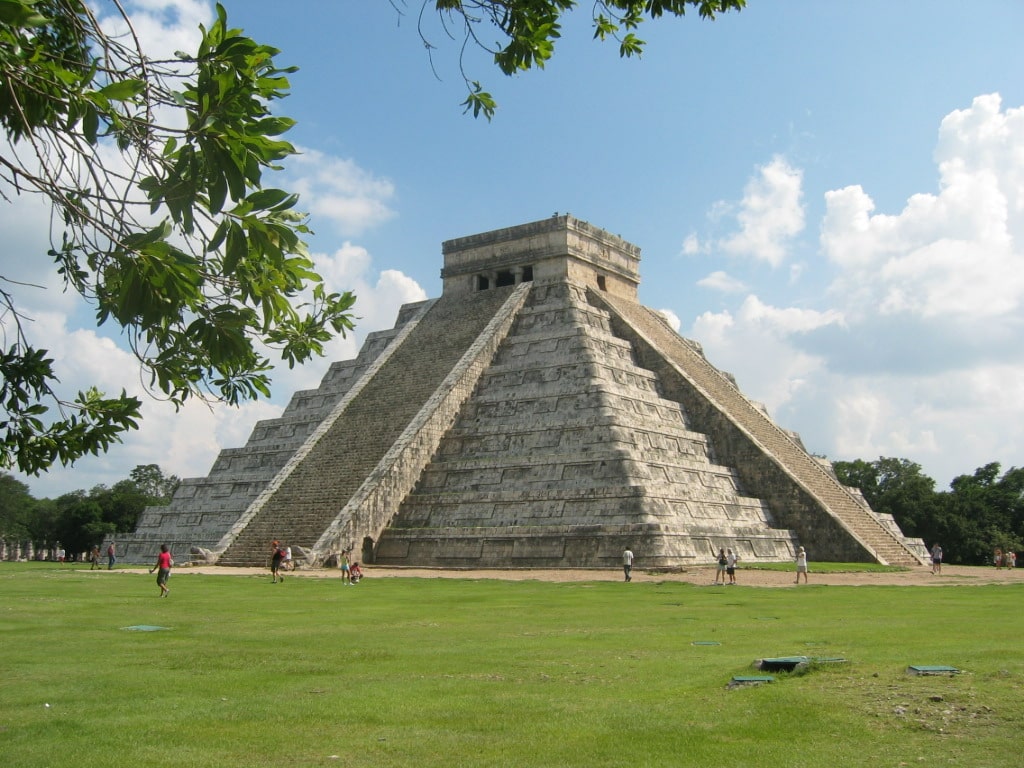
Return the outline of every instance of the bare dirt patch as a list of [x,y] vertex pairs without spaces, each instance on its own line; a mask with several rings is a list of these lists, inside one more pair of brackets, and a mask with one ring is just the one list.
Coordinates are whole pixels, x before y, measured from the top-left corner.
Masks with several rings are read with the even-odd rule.
[[[812,563],[809,585],[846,585],[955,586],[1001,583],[1019,583],[1024,581],[1024,569],[997,569],[990,567],[960,566],[944,566],[940,575],[933,575],[929,566],[890,572],[839,572],[815,573]],[[598,569],[478,569],[391,568],[364,566],[366,578],[438,578],[516,580],[534,580],[550,582],[594,581],[623,581],[622,571]],[[661,582],[672,581],[712,586],[715,578],[714,566],[700,567],[670,572],[648,572],[634,565],[632,582]],[[793,572],[740,568],[737,572],[737,586],[806,588],[804,584],[795,585]],[[174,569],[179,573],[191,573],[246,576],[269,575],[269,568],[243,568],[183,565]],[[288,574],[288,578],[339,578],[338,569],[300,569]],[[141,568],[119,568],[117,572],[145,571]]]

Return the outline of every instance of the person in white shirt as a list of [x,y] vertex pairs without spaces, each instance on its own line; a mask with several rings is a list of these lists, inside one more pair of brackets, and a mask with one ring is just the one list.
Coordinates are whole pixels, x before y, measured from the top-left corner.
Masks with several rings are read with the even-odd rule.
[[800,546],[797,553],[796,562],[796,583],[799,584],[801,574],[803,574],[804,582],[808,583],[808,568],[807,555],[804,547]]
[[728,548],[726,559],[726,571],[729,578],[729,584],[736,584],[735,572],[737,563],[739,559],[738,553]]

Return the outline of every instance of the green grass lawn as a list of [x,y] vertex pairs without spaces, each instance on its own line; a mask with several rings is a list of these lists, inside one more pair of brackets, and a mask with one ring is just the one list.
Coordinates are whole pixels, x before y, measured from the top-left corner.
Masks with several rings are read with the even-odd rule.
[[[1017,585],[909,587],[722,588],[673,582],[624,584],[617,580],[562,583],[400,578],[368,579],[352,588],[335,579],[292,578],[273,586],[268,578],[174,573],[169,598],[160,600],[153,576],[42,564],[2,564],[0,568],[0,744],[8,765],[191,766],[533,766],[868,767],[923,765],[1003,766],[1020,764],[1020,730],[1024,723],[1021,587]],[[772,684],[729,690],[733,676],[761,674],[751,667],[757,658],[795,655],[848,660],[776,677]],[[956,676],[909,676],[909,665],[950,665],[963,670]],[[127,631],[138,625],[165,627],[160,631]]]

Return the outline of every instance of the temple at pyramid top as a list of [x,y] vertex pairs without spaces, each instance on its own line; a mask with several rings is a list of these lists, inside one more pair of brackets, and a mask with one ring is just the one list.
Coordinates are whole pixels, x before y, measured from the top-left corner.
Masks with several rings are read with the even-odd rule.
[[529,282],[548,283],[569,281],[584,285],[592,285],[601,290],[636,300],[639,281],[640,248],[619,237],[569,215],[556,215],[548,219],[443,242],[444,266],[441,273],[444,295],[487,290]]
[[807,453],[798,436],[780,427],[705,358],[698,343],[680,337],[660,314],[638,303],[640,249],[612,234],[566,214],[552,218],[443,242],[442,296],[401,307],[394,328],[370,332],[356,359],[334,362],[316,390],[296,392],[280,417],[257,423],[244,447],[223,449],[206,477],[184,480],[169,506],[147,508],[134,534],[117,542],[127,562],[149,562],[163,543],[178,556],[227,565],[264,565],[273,539],[289,544],[302,564],[331,564],[343,550],[365,563],[456,568],[618,568],[624,548],[634,551],[636,568],[676,568],[711,562],[729,548],[747,563],[791,560],[802,545],[812,560],[912,564],[924,562],[924,544],[904,536],[891,516],[876,514],[858,493],[841,485],[827,463]]

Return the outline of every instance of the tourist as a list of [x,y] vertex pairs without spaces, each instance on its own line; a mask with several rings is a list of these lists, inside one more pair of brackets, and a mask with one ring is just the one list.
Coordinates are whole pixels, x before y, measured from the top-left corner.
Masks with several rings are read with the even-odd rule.
[[736,565],[739,559],[738,553],[728,548],[726,559],[726,572],[729,578],[729,584],[736,585],[736,580],[735,575],[736,569]]
[[339,566],[341,573],[343,584],[352,584],[351,577],[351,570],[349,556],[350,550],[343,550],[339,559]]
[[625,582],[631,582],[631,573],[634,555],[630,548],[627,546],[622,554],[622,560]]
[[100,568],[100,550],[98,545],[94,545],[90,553],[89,557],[91,565],[90,570],[96,569]]
[[115,543],[112,541],[108,546],[107,550],[108,564],[108,570],[113,569],[116,561],[116,552]]
[[290,545],[284,548],[284,556],[282,565],[285,571],[292,571],[294,568],[294,562],[292,556],[292,549]]
[[1004,556],[1004,561],[1007,568],[1010,569],[1015,568],[1016,564],[1016,556],[1015,552],[1008,550]]
[[351,567],[350,572],[351,583],[356,584],[362,579],[363,575],[359,562],[354,562]]
[[994,553],[994,564],[997,570],[1002,568],[1004,564],[1004,558],[1003,554],[1002,549],[997,547]]
[[280,572],[281,564],[285,553],[278,540],[274,540],[271,544],[271,561],[272,583],[283,582],[283,576]]
[[724,548],[720,548],[717,555],[717,562],[715,579],[714,584],[718,584],[720,579],[723,586],[726,582],[727,555]]
[[808,566],[807,555],[804,547],[802,545],[798,550],[796,558],[796,584],[800,584],[800,577],[803,573],[804,582],[808,584]]
[[154,567],[149,570],[150,574],[157,570],[157,583],[161,591],[161,597],[165,597],[169,595],[169,589],[167,585],[171,569],[173,565],[173,559],[168,547],[166,544],[162,544]]
[[943,550],[937,541],[931,549],[932,571],[933,574],[941,574]]

